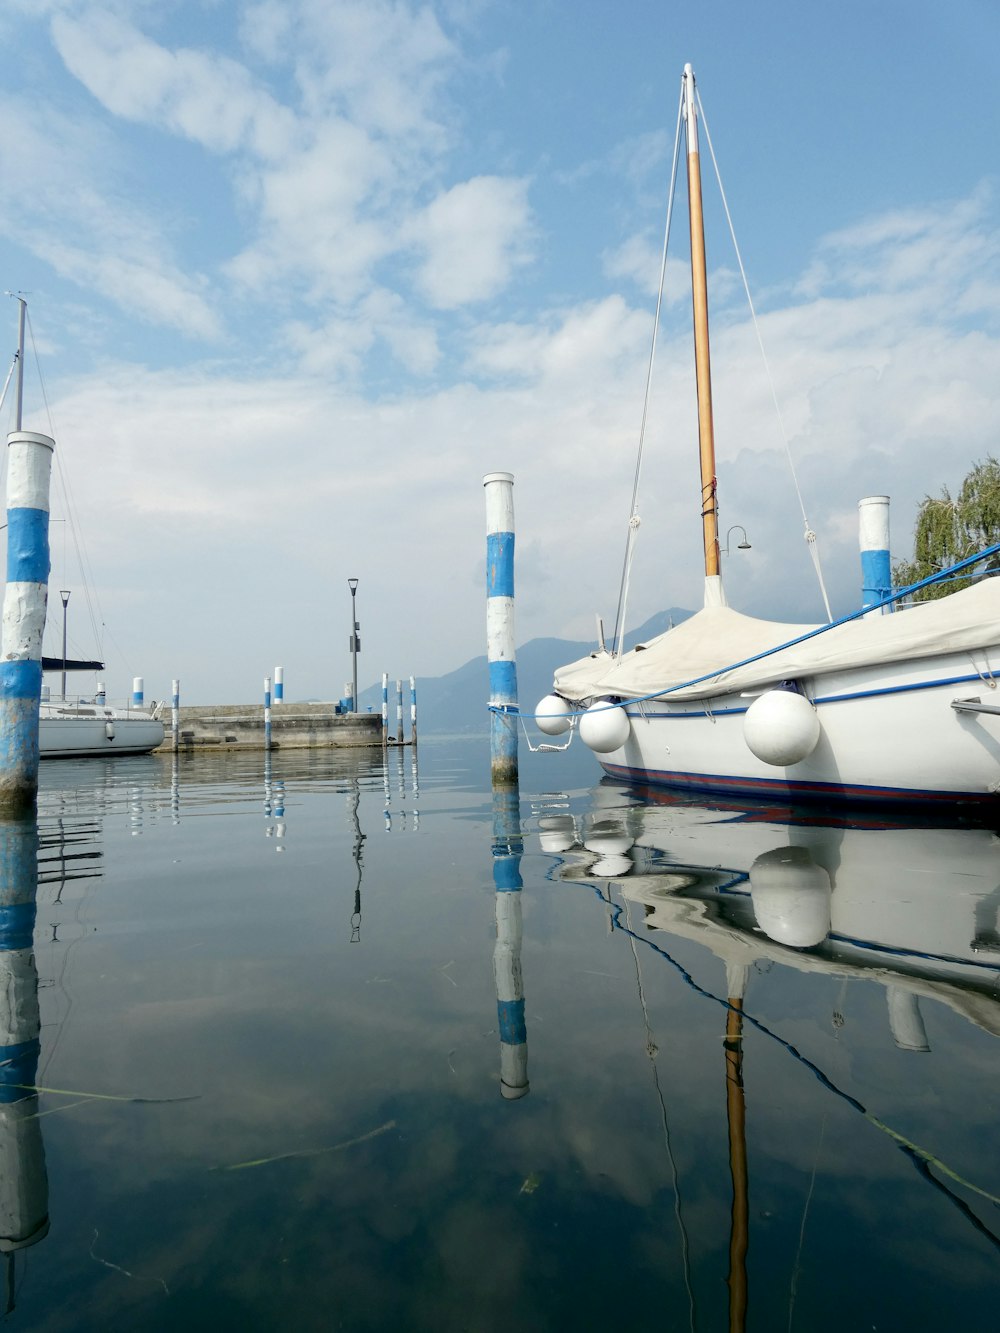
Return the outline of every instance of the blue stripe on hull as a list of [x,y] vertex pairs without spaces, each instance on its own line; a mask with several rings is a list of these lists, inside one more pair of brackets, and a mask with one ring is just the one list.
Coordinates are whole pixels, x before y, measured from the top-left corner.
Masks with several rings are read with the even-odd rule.
[[792,782],[779,779],[742,778],[717,774],[698,774],[637,768],[602,762],[602,766],[609,775],[631,783],[645,783],[709,795],[747,795],[768,798],[780,795],[802,800],[823,800],[831,797],[861,801],[875,801],[922,805],[937,802],[964,803],[998,803],[1000,794],[993,793],[934,790],[930,791],[882,786],[870,786],[813,781]]

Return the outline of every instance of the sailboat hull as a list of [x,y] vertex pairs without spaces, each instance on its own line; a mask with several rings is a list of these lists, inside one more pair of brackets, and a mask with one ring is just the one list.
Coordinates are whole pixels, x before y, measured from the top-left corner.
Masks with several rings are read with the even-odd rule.
[[1000,648],[987,651],[982,669],[971,673],[967,652],[914,663],[836,673],[800,683],[816,708],[821,734],[811,755],[797,763],[780,768],[756,759],[743,738],[744,719],[754,695],[730,693],[678,704],[662,700],[628,706],[630,737],[620,749],[600,757],[605,771],[617,778],[708,794],[733,794],[816,800],[827,798],[911,802],[996,800],[1000,791],[1000,716],[987,712],[959,711],[955,702],[997,703],[996,676],[1000,674]]
[[39,723],[39,758],[90,757],[111,754],[141,754],[150,752],[161,744],[165,734],[162,722],[150,716],[136,713],[120,713],[116,710],[75,710],[42,707]]

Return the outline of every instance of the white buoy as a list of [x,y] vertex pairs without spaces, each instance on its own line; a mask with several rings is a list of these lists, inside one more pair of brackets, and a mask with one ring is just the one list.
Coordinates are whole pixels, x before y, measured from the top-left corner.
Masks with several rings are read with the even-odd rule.
[[774,849],[757,857],[749,871],[752,904],[758,925],[774,941],[797,948],[816,946],[825,939],[830,929],[831,882],[827,871],[813,861],[807,848],[788,846]]
[[620,749],[628,739],[631,728],[630,721],[623,707],[617,706],[608,699],[602,699],[591,705],[581,717],[579,730],[581,738],[587,746],[597,753],[607,753]]
[[555,694],[547,694],[535,707],[535,721],[539,730],[550,736],[560,736],[571,728],[571,715],[575,710],[567,700]]
[[788,690],[774,689],[768,691],[755,700],[747,710],[744,720],[744,738],[751,752],[764,763],[781,767],[793,765],[808,757],[814,750],[820,737],[821,727],[816,710],[812,703],[802,695]]

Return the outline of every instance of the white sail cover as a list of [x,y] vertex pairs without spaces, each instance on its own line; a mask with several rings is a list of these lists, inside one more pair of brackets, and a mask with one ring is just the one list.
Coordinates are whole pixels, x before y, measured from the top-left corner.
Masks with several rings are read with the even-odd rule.
[[[623,655],[619,662],[605,651],[556,669],[554,691],[577,702],[604,696],[636,698],[667,692],[678,701],[751,690],[784,680],[810,678],[837,671],[900,663],[957,652],[968,652],[974,666],[977,651],[1000,644],[1000,578],[988,578],[965,590],[891,614],[856,620],[830,628],[758,620],[721,605],[708,606],[677,626]],[[810,638],[791,644],[805,634]]]

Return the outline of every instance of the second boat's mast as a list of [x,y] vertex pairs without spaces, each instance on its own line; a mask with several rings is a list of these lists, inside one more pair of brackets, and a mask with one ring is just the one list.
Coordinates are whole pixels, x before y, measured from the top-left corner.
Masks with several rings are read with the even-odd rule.
[[697,118],[695,103],[695,82],[692,67],[688,64],[683,72],[684,114],[686,126],[693,311],[702,495],[702,513],[706,576],[719,575],[720,569],[709,337],[706,263]]

